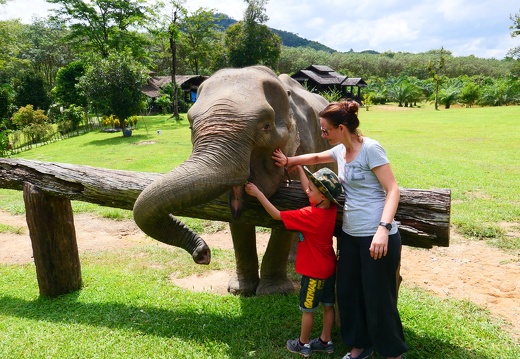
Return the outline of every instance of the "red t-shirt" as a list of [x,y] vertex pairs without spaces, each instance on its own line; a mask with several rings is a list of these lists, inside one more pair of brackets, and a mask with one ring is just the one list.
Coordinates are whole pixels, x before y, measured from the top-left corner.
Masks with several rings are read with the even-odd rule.
[[280,211],[281,218],[287,230],[300,231],[304,239],[299,241],[296,256],[296,263],[295,268],[297,273],[307,276],[320,279],[325,279],[331,276],[335,273],[336,257],[333,247],[333,237],[336,220],[337,209],[334,203],[328,209],[309,206],[294,210]]

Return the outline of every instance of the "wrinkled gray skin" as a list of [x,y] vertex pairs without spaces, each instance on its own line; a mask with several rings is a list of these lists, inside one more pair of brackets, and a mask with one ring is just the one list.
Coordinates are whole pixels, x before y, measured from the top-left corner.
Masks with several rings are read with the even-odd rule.
[[[321,138],[318,114],[328,103],[323,97],[308,92],[298,83],[287,75],[278,75],[262,65],[240,69],[224,69],[217,72],[200,86],[197,101],[188,112],[192,133],[193,152],[187,160],[160,179],[149,185],[139,196],[134,206],[134,218],[138,226],[149,236],[162,242],[183,248],[189,252],[197,263],[208,264],[211,257],[210,249],[203,240],[172,215],[177,209],[201,205],[221,195],[229,196],[230,209],[234,219],[240,215],[246,196],[243,184],[248,180],[254,183],[269,197],[276,191],[285,174],[282,168],[275,165],[271,157],[274,150],[280,148],[287,155],[321,151],[329,147],[327,141]],[[228,291],[235,294],[248,295],[293,292],[293,287],[286,273],[287,259],[295,233],[290,231],[273,230],[262,263],[259,277],[259,262],[257,257],[255,227],[231,222],[230,226],[236,259],[236,274],[229,282]]]

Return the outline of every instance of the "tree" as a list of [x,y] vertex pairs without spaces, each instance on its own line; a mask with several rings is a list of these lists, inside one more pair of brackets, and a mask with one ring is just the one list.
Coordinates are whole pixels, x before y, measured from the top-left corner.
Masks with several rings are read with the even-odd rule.
[[52,132],[52,126],[48,122],[48,118],[41,109],[34,110],[32,105],[28,105],[20,108],[13,116],[11,120],[16,129],[22,130],[26,138],[30,139],[32,143],[39,142]]
[[178,105],[178,87],[176,82],[177,64],[178,66],[177,55],[178,45],[179,45],[181,34],[181,24],[183,20],[187,15],[187,11],[184,7],[185,0],[170,0],[171,12],[165,16],[164,20],[158,24],[155,28],[151,29],[152,34],[161,40],[168,42],[169,62],[169,72],[174,91],[170,99],[173,109],[173,116],[176,120],[180,120]]
[[430,60],[428,64],[428,71],[432,77],[435,85],[434,96],[434,102],[435,110],[438,110],[438,106],[439,86],[442,79],[444,68],[445,70],[445,58],[443,53],[444,51],[443,46],[439,51],[439,57],[437,61]]
[[11,108],[14,102],[15,94],[14,89],[8,84],[2,84],[0,87],[0,120],[7,118],[10,114]]
[[79,79],[85,74],[85,64],[80,61],[70,62],[67,66],[61,68],[56,75],[55,86],[52,91],[55,97],[56,102],[66,107],[74,104],[86,107],[87,103],[85,96],[79,91],[76,85],[79,83]]
[[453,103],[457,101],[461,93],[461,89],[463,85],[461,81],[457,79],[451,79],[453,80],[446,81],[440,89],[438,95],[438,101],[445,106],[445,109],[449,109]]
[[81,122],[85,117],[85,113],[83,107],[72,104],[67,108],[65,108],[61,114],[57,118],[58,130],[64,134],[72,131],[76,131],[78,129]]
[[[194,13],[185,17],[182,22],[181,29],[181,53],[183,54],[184,60],[190,67],[194,74],[200,74],[201,67],[208,69],[211,68],[212,59],[219,56],[220,43],[220,38],[216,22],[220,17],[215,18],[214,12],[200,8]],[[206,69],[205,73],[211,73]]]
[[265,13],[265,5],[268,0],[244,0],[248,5],[245,12],[244,20],[237,23],[229,27],[225,33],[225,45],[228,56],[228,60],[233,67],[242,67],[259,64],[265,65],[274,69],[281,54],[281,38],[273,32],[265,25],[262,25],[269,19]]
[[104,58],[108,57],[110,53],[115,52],[130,51],[135,59],[143,57],[142,51],[144,38],[136,29],[143,26],[148,19],[148,15],[153,10],[146,6],[146,0],[94,0],[90,1],[78,0],[47,0],[47,2],[62,6],[52,10],[55,15],[50,18],[70,25],[70,33],[68,38],[75,47],[82,51],[87,52],[93,51]]
[[13,84],[12,80],[20,75],[20,73],[30,70],[30,61],[23,58],[23,53],[30,45],[25,32],[27,25],[22,24],[19,20],[10,20],[6,21],[0,21],[0,82]]
[[19,56],[30,61],[32,66],[32,69],[41,75],[44,81],[46,91],[49,92],[52,88],[58,69],[73,61],[74,56],[70,47],[63,41],[68,32],[59,24],[55,22],[40,18],[33,18],[33,23],[24,27],[23,35],[29,44]]
[[[512,13],[509,18],[513,21],[513,25],[510,26],[511,33],[511,37],[515,37],[520,35],[520,10],[519,12],[513,15]],[[520,46],[519,46],[509,50],[508,54],[512,57],[517,57],[520,61]]]
[[465,80],[460,92],[459,99],[460,103],[467,107],[471,107],[477,102],[480,97],[480,87],[476,83],[471,80]]
[[171,81],[173,89],[172,103],[173,107],[173,116],[176,120],[180,120],[178,105],[178,87],[176,81],[177,52],[177,46],[180,36],[179,21],[186,16],[186,9],[182,6],[186,0],[172,0],[172,14],[169,22],[168,29],[168,35],[170,47],[171,55]]
[[482,95],[479,101],[479,104],[489,106],[498,106],[514,104],[520,104],[520,85],[518,81],[511,79],[502,78],[496,79],[493,83],[486,85],[482,90]]
[[120,120],[121,128],[125,128],[124,120],[133,115],[138,114],[143,107],[143,94],[139,89],[146,83],[147,75],[143,67],[129,56],[124,54],[119,55],[111,55],[107,58],[95,61],[88,66],[84,76],[81,77],[78,85],[81,91],[87,98],[95,110],[103,115],[109,115],[114,114]]
[[402,76],[398,78],[391,78],[387,79],[387,90],[386,92],[389,99],[398,102],[398,106],[402,108],[403,104],[406,108],[410,103],[410,107],[416,102],[422,98],[422,92],[419,86],[411,82],[409,78],[405,76]]
[[41,74],[34,71],[29,71],[21,74],[20,78],[16,80],[14,88],[16,93],[16,97],[15,102],[18,107],[29,105],[33,105],[37,109],[47,110],[51,104],[51,100],[45,88],[45,83]]

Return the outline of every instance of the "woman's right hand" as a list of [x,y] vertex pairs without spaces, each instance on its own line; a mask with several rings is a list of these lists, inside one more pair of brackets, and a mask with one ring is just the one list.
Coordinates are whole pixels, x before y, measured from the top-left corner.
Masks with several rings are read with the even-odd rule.
[[288,165],[288,160],[286,155],[279,149],[278,149],[273,152],[272,158],[275,162],[275,166],[276,165],[280,167],[284,167]]

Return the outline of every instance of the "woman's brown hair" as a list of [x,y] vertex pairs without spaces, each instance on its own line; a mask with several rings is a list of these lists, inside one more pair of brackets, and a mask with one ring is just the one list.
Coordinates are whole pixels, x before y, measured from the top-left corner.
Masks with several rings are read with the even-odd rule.
[[333,102],[328,105],[319,113],[319,117],[320,117],[326,120],[333,126],[337,128],[339,125],[343,125],[347,128],[350,133],[360,135],[357,129],[360,123],[358,117],[359,104],[355,101],[351,100],[341,100],[343,101]]

